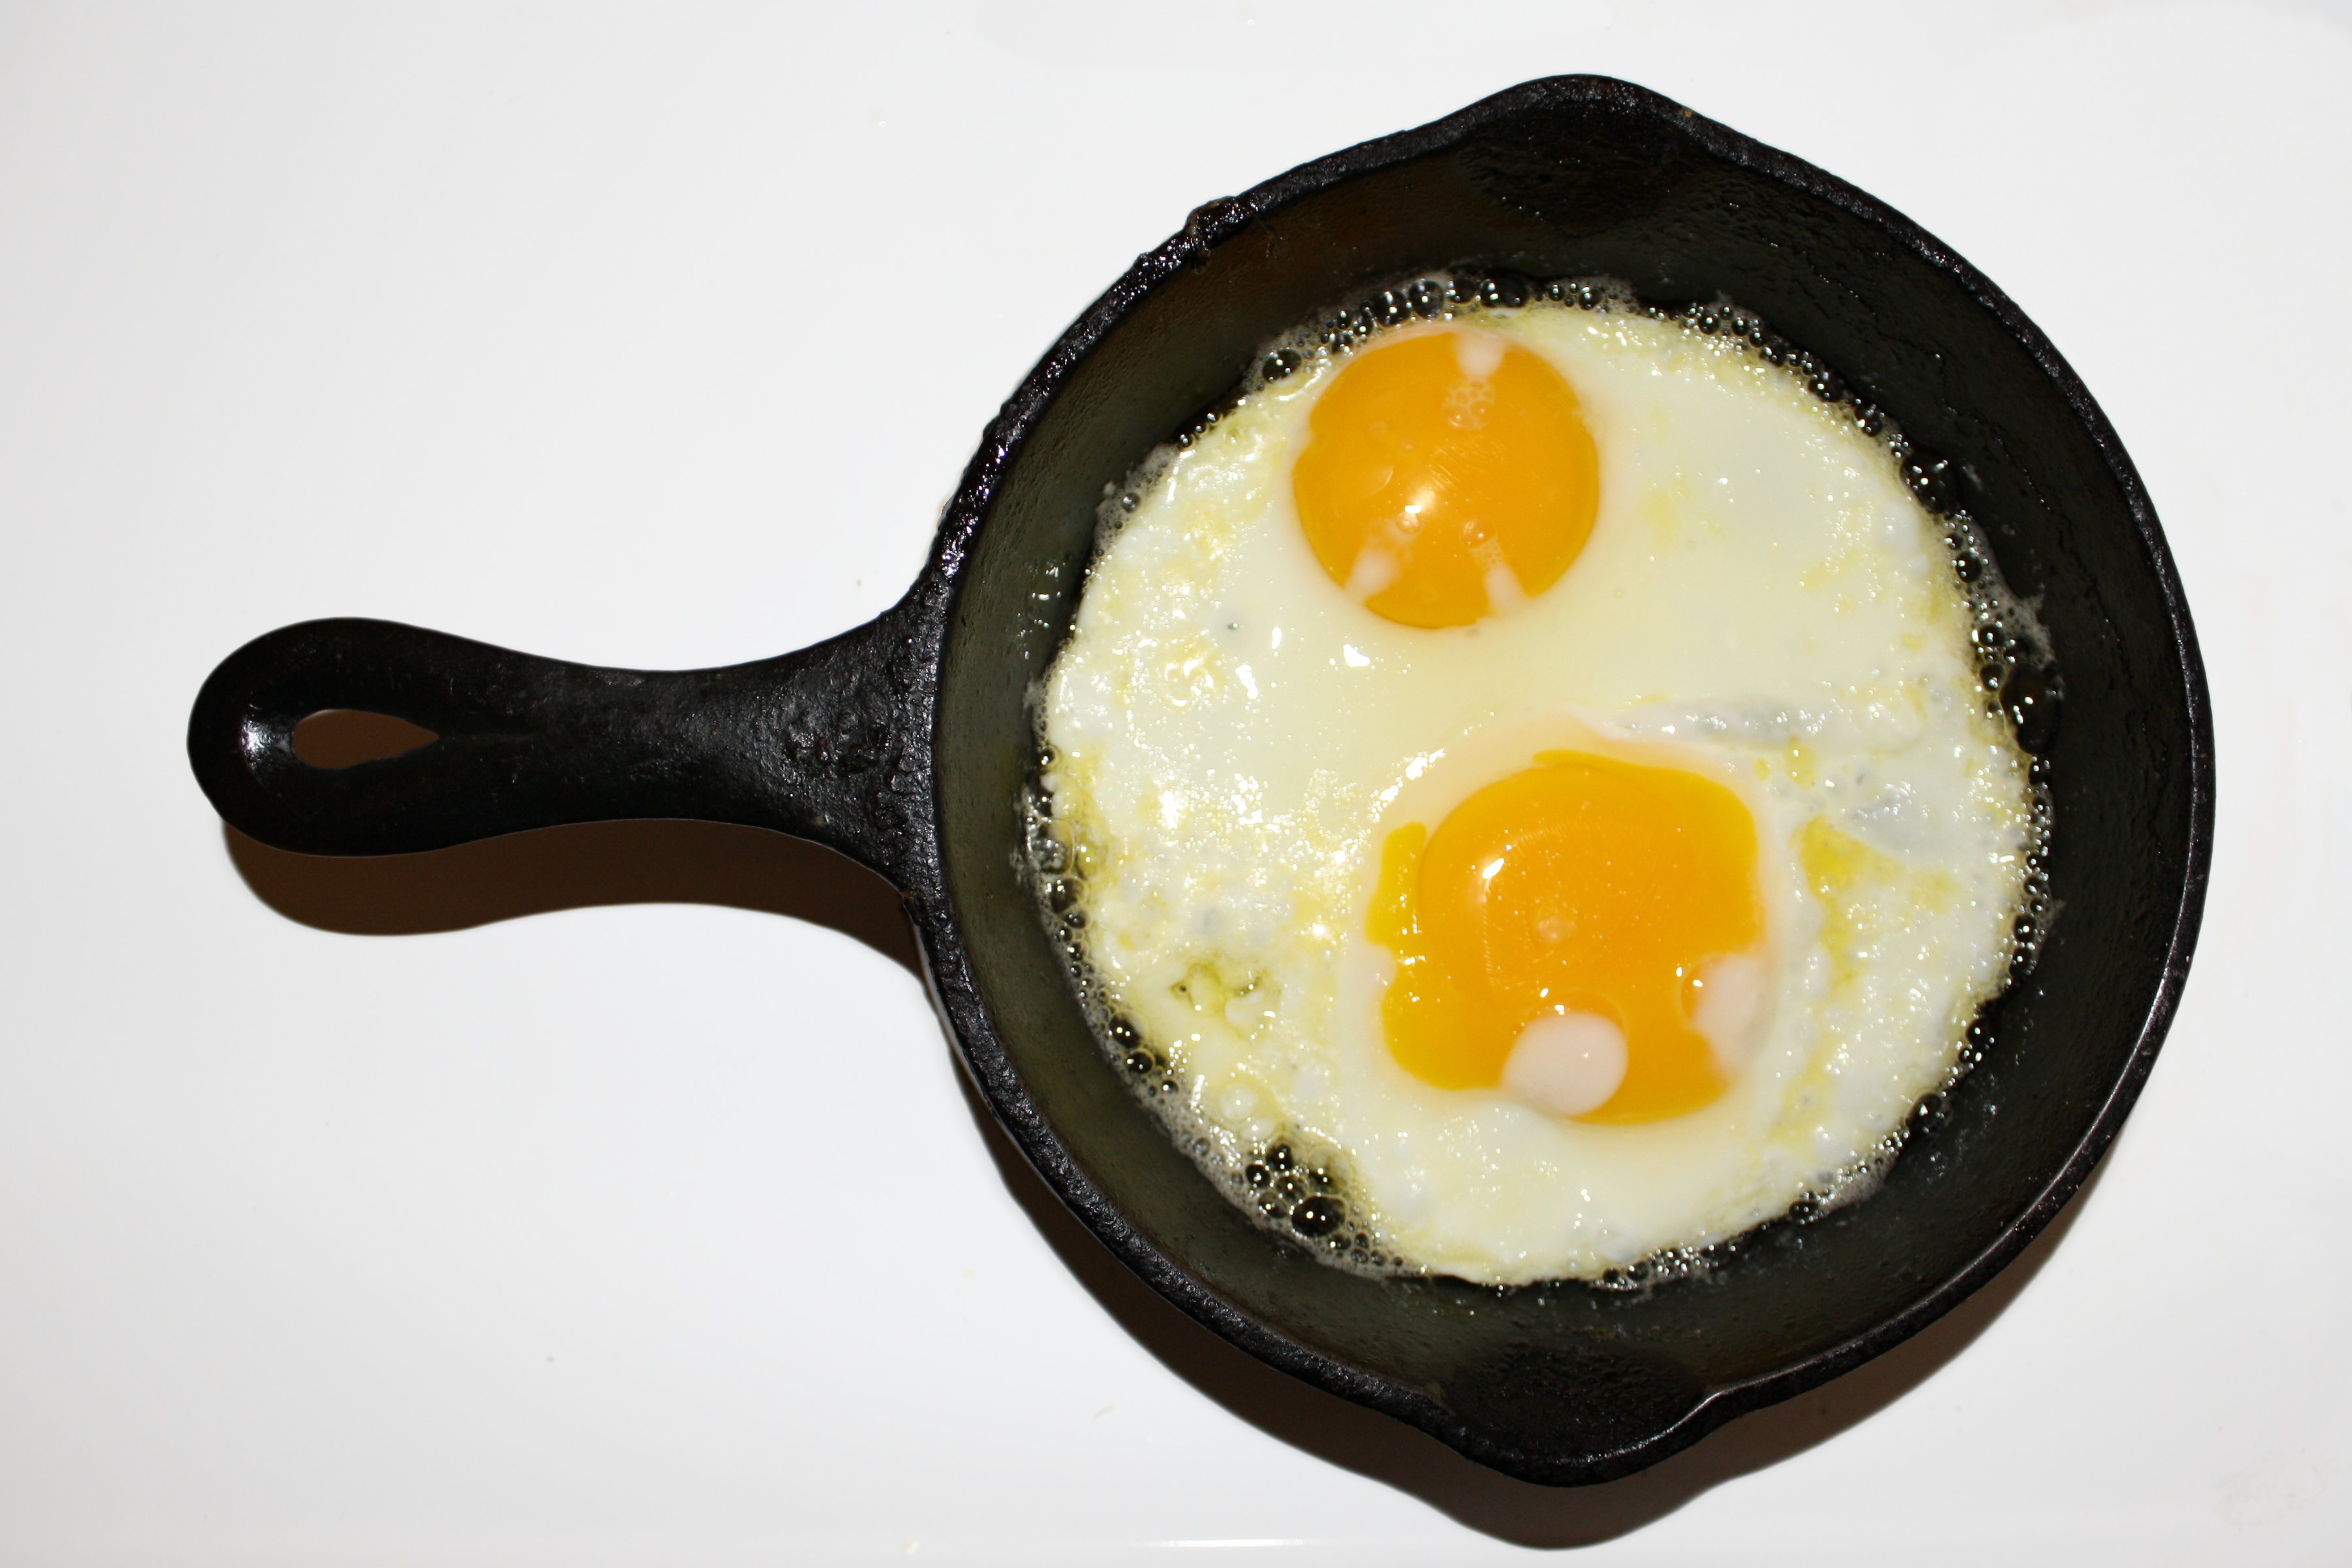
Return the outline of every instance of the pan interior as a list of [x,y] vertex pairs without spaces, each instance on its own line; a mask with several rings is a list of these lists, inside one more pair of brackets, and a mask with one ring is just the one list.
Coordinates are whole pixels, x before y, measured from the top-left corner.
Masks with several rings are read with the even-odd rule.
[[[1482,1460],[1538,1480],[1594,1480],[1649,1463],[1738,1407],[1721,1390],[1790,1393],[1926,1321],[1982,1256],[2022,1243],[2042,1198],[2147,1064],[2183,900],[2199,882],[2197,688],[2151,521],[2087,400],[2037,354],[2038,336],[1922,250],[1932,243],[1806,171],[1643,93],[1576,79],[1522,88],[1444,122],[1299,170],[1214,216],[1210,238],[1149,258],[1072,331],[1075,363],[1047,363],[1008,411],[1018,438],[962,564],[944,637],[937,736],[940,822],[948,910],[985,1017],[961,1042],[1018,1139],[1097,1233],[1189,1309],[1259,1354],[1422,1425]],[[2041,747],[2055,816],[2049,875],[2060,912],[2034,966],[1984,1018],[1981,1062],[1915,1131],[1878,1194],[1828,1215],[1751,1232],[1706,1274],[1631,1292],[1570,1284],[1499,1291],[1451,1280],[1373,1280],[1330,1268],[1249,1223],[1175,1147],[1121,1080],[1083,1016],[1021,870],[1019,796],[1034,763],[1030,693],[1068,629],[1105,488],[1230,389],[1265,342],[1397,276],[1466,264],[1544,278],[1609,274],[1667,307],[1728,299],[1825,361],[1959,475],[1958,499],[1983,527],[2011,589],[2040,609],[2063,679],[2063,710]]]

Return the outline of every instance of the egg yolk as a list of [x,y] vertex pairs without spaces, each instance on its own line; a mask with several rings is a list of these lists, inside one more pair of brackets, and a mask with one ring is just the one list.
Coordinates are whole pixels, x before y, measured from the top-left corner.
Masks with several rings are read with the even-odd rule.
[[1729,1081],[1704,1025],[1727,1009],[1752,1016],[1764,973],[1755,956],[1763,931],[1755,818],[1733,790],[1695,773],[1593,753],[1559,752],[1477,791],[1430,831],[1415,822],[1387,837],[1368,933],[1396,954],[1399,967],[1381,1005],[1386,1041],[1399,1063],[1438,1088],[1512,1087],[1548,1109],[1592,1122],[1632,1123],[1676,1117],[1717,1099]]
[[1321,393],[1309,416],[1309,438],[1293,468],[1293,489],[1298,518],[1318,561],[1335,582],[1386,619],[1420,627],[1462,626],[1549,587],[1571,564],[1590,536],[1597,507],[1598,459],[1573,390],[1555,367],[1532,351],[1488,334],[1447,330],[1399,341],[1361,353]]

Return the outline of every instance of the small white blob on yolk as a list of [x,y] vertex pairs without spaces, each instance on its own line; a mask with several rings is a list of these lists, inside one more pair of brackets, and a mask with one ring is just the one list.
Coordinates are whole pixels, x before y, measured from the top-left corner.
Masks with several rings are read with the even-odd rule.
[[1614,1096],[1624,1080],[1629,1058],[1624,1032],[1612,1020],[1597,1014],[1573,1012],[1538,1016],[1521,1031],[1503,1068],[1501,1086],[1509,1093],[1551,1114],[1572,1117],[1593,1111]]
[[1751,1053],[1767,999],[1767,975],[1763,963],[1754,954],[1738,953],[1722,956],[1703,966],[1689,986],[1694,998],[1690,1010],[1692,1026],[1707,1039],[1717,1066],[1727,1076],[1736,1074]]

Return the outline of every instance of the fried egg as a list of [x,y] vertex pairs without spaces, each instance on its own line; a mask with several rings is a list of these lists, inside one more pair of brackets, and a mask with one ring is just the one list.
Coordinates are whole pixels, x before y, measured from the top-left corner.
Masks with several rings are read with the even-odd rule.
[[1202,1165],[1255,1213],[1358,1268],[1441,1272],[1495,1285],[1612,1275],[1663,1254],[1688,1254],[1855,1184],[1889,1152],[1915,1107],[1954,1076],[1973,1016],[2010,973],[2042,829],[2028,761],[1985,686],[1979,628],[2017,609],[1956,570],[1954,525],[1916,500],[1886,443],[1748,342],[1585,289],[1585,302],[1454,310],[1337,351],[1307,344],[1181,447],[1157,455],[1108,518],[1071,630],[1042,688],[1040,843],[1107,1032]]

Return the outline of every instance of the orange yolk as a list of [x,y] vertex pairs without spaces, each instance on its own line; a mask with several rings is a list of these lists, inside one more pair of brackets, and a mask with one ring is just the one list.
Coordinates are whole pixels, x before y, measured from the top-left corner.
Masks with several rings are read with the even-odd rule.
[[1571,565],[1591,532],[1598,503],[1597,457],[1573,390],[1549,362],[1528,349],[1486,334],[1444,330],[1370,349],[1349,363],[1320,395],[1309,416],[1309,439],[1294,466],[1293,487],[1298,517],[1318,562],[1333,580],[1384,618],[1422,628],[1465,625],[1549,587]]
[[1431,833],[1416,822],[1388,837],[1368,931],[1400,961],[1381,1006],[1387,1043],[1402,1067],[1438,1088],[1489,1088],[1504,1082],[1516,1047],[1547,1031],[1621,1031],[1622,1075],[1579,1120],[1622,1123],[1668,1119],[1706,1105],[1728,1086],[1708,1041],[1691,1019],[1711,963],[1758,948],[1763,929],[1755,819],[1730,788],[1693,773],[1586,752],[1556,752],[1470,795]]

